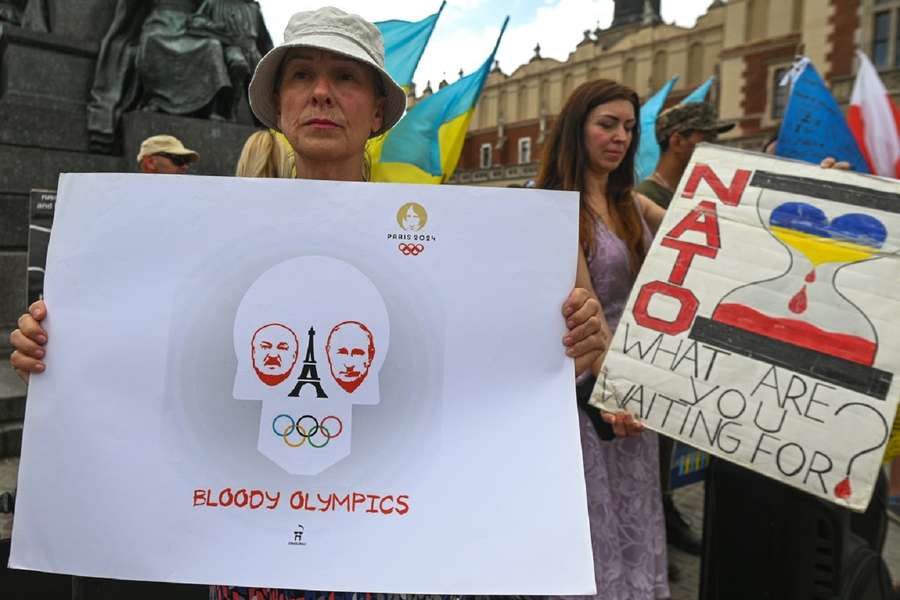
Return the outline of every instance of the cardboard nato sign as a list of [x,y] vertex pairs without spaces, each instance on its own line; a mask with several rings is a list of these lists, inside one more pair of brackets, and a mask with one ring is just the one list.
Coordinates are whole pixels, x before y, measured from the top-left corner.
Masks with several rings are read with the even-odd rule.
[[[377,404],[379,400],[379,372],[389,348],[389,321],[383,298],[372,282],[356,268],[338,259],[321,256],[307,256],[283,261],[267,270],[250,286],[240,303],[234,322],[234,347],[238,362],[234,382],[234,399],[262,401],[262,409],[259,426],[259,451],[290,473],[309,475],[319,473],[348,455],[351,450],[352,404]],[[320,299],[326,294],[330,302],[322,303]]]
[[900,365],[900,206],[898,181],[850,173],[724,148],[700,146],[687,169],[636,282],[591,402],[598,406],[635,412],[653,429],[838,504],[864,511],[871,496],[900,395],[895,375]]

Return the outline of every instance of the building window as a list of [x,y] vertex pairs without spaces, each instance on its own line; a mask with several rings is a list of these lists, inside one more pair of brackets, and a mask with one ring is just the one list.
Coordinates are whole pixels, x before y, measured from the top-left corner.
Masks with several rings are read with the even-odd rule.
[[894,12],[896,13],[894,32],[895,30],[894,41],[894,67],[900,67],[900,9]]
[[636,89],[636,61],[632,58],[627,58],[624,64],[623,71],[623,81],[624,85],[632,89]]
[[791,68],[787,66],[775,68],[773,74],[772,87],[771,118],[777,120],[783,117],[786,107],[789,95],[790,85],[781,85],[782,80]]
[[878,67],[884,67],[889,66],[888,59],[889,56],[891,15],[891,11],[882,11],[875,14],[873,32],[873,41],[872,56],[874,64]]
[[696,42],[690,46],[688,56],[688,83],[694,86],[699,85],[702,81],[705,73],[704,56],[704,48],[702,43]]
[[518,164],[527,164],[531,162],[531,137],[523,137],[518,140]]
[[668,80],[668,55],[666,51],[660,50],[655,55],[653,60],[652,75],[652,88],[651,93],[653,93],[663,85]]
[[525,84],[521,84],[519,88],[517,100],[517,120],[523,120],[527,118],[526,116],[528,108],[528,95],[529,91]]
[[792,20],[792,30],[803,32],[804,8],[805,0],[794,0]]
[[762,39],[766,36],[767,28],[767,21],[769,13],[769,0],[748,0],[747,5],[746,33],[747,41],[751,42]]
[[874,13],[872,17],[871,44],[871,59],[875,66],[880,69],[900,67],[900,0],[876,0],[874,8]]
[[489,169],[492,165],[492,148],[490,143],[486,143],[481,145],[480,152],[480,169]]
[[565,102],[572,90],[573,86],[573,79],[571,74],[567,73],[564,78],[563,83],[563,101]]

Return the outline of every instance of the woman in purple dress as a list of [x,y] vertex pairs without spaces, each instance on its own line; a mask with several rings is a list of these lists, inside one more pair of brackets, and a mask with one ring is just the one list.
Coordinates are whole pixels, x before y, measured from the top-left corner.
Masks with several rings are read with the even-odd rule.
[[[639,137],[639,98],[633,90],[609,80],[594,80],[583,84],[574,91],[561,112],[548,141],[538,187],[580,192],[580,248],[577,286],[593,290],[600,301],[609,330],[614,333],[636,277],[664,211],[647,198],[633,192],[635,156]],[[601,441],[595,421],[586,413],[595,409],[583,406],[579,413],[598,600],[652,600],[668,597],[666,543],[660,492],[656,433],[646,431],[629,415],[604,413],[602,417],[619,437],[611,441]],[[593,367],[595,375],[602,365],[602,356]]]

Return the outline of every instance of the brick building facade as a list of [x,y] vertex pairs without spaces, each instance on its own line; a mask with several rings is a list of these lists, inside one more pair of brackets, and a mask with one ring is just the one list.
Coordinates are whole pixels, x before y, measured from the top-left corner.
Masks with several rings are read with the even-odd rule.
[[520,184],[536,176],[545,136],[570,92],[579,84],[593,78],[612,78],[632,87],[645,99],[672,77],[680,77],[667,103],[673,105],[710,76],[717,76],[710,100],[718,106],[722,118],[734,121],[739,125],[723,139],[723,143],[757,150],[776,130],[787,100],[786,89],[777,85],[798,54],[809,56],[842,104],[848,102],[856,70],[855,48],[860,48],[873,59],[890,91],[900,96],[900,0],[715,0],[691,29],[663,23],[658,2],[618,1],[611,27],[586,32],[565,62],[542,57],[538,45],[533,58],[507,75],[496,66],[488,80],[472,120],[454,183],[494,185]]

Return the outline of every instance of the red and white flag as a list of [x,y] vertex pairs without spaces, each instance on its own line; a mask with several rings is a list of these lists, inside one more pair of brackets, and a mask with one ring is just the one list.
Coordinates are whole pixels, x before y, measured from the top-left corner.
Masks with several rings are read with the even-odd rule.
[[851,97],[851,103],[847,116],[849,126],[873,174],[900,179],[900,112],[888,93],[875,68],[864,53],[857,50],[860,63],[859,69]]

